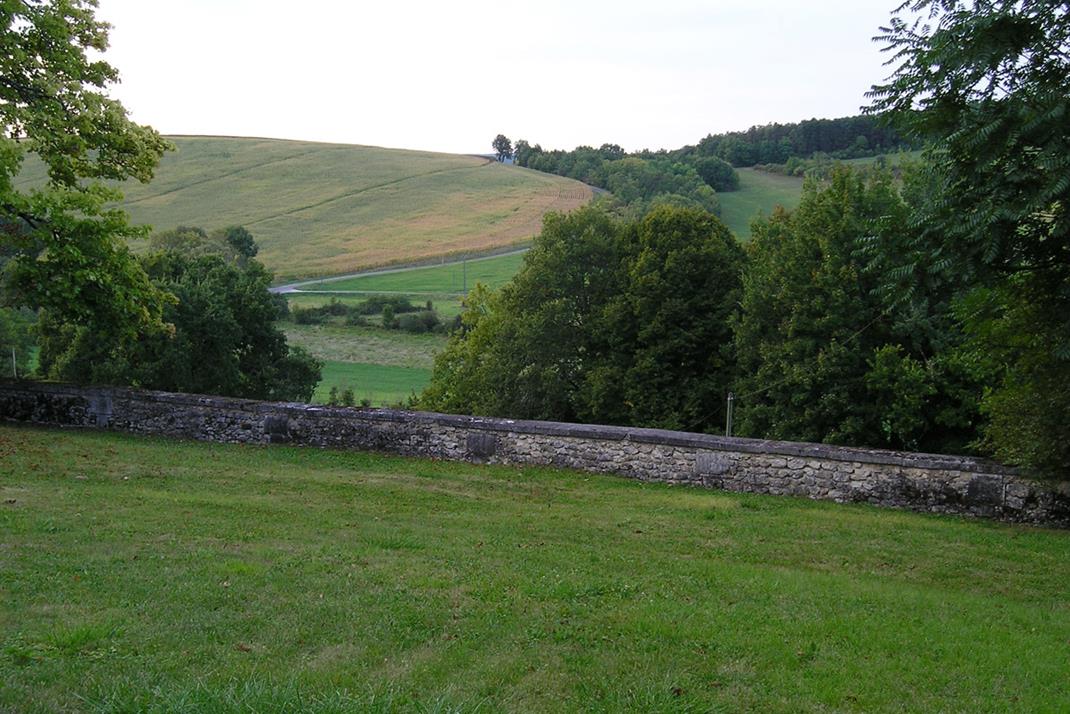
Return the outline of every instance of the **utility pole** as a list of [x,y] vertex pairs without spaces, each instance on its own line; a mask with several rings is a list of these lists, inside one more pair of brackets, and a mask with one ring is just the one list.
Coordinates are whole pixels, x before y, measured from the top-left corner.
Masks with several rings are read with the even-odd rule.
[[726,426],[725,437],[732,437],[733,417],[734,395],[730,390],[727,397]]
[[16,352],[14,346],[12,346],[11,350],[12,366],[13,378],[18,379],[17,369]]

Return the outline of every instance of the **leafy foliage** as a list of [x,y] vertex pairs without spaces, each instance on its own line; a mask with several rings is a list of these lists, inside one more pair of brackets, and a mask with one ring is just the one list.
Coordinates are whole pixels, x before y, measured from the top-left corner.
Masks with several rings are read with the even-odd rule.
[[704,182],[717,192],[728,192],[738,190],[739,186],[739,177],[731,164],[715,156],[704,156],[692,161],[692,165]]
[[[29,372],[31,355],[35,342],[35,315],[27,309],[0,308],[0,375],[11,376],[23,376]],[[14,369],[11,363],[14,355]]]
[[659,207],[628,228],[625,237],[624,290],[610,302],[606,312],[606,326],[610,339],[603,367],[589,380],[587,416],[595,421],[607,415],[622,423],[699,431],[723,426],[725,396],[734,375],[735,360],[730,323],[739,302],[744,253],[728,229],[714,216],[700,211]]
[[496,294],[479,285],[468,296],[460,330],[436,359],[431,383],[420,399],[422,407],[452,412],[548,419],[575,419],[580,410],[575,395],[593,366],[589,356],[604,351],[605,335],[599,324],[601,314],[622,286],[620,225],[599,209],[583,208],[567,215],[547,214],[542,232],[526,256],[519,274]]
[[[107,25],[93,18],[95,3],[87,0],[52,0],[41,2],[6,2],[0,8],[0,122],[5,137],[0,138],[0,206],[7,263],[6,302],[45,308],[67,320],[118,340],[131,339],[138,331],[159,330],[164,295],[153,287],[124,245],[125,239],[139,233],[127,224],[124,213],[104,207],[119,196],[94,180],[149,179],[167,144],[154,130],[130,122],[123,107],[101,91],[118,79],[116,70],[105,62],[88,56],[107,48]],[[40,158],[47,167],[49,180],[46,188],[21,192],[13,182],[27,150]]]
[[1064,385],[1070,382],[1070,131],[1070,10],[1064,2],[963,2],[956,0],[917,0],[902,4],[879,36],[897,69],[887,83],[873,87],[871,112],[886,112],[908,136],[928,142],[927,197],[913,219],[917,237],[890,275],[895,281],[889,290],[911,298],[919,278],[941,273],[968,295],[959,311],[969,331],[974,356],[997,375],[983,405],[991,420],[985,444],[1004,460],[1067,476],[1070,470],[1065,444],[1070,442],[1070,421],[1059,418],[1070,409]]
[[1018,274],[992,287],[979,287],[970,292],[956,307],[970,337],[965,346],[968,357],[995,378],[981,406],[989,420],[984,433],[983,446],[1008,463],[1028,465],[1038,474],[1064,478],[1070,471],[1070,373],[1065,360],[1057,356],[1070,340],[1065,323],[1052,316],[1065,316],[1070,308],[1070,284],[1044,284],[1045,276]]
[[498,162],[513,157],[513,148],[512,143],[507,137],[502,134],[498,134],[492,142],[492,146],[495,152]]
[[948,0],[906,3],[899,11],[925,12],[932,25],[895,16],[879,37],[900,64],[889,83],[873,87],[871,111],[890,112],[906,133],[931,142],[926,151],[938,181],[938,197],[917,220],[936,257],[955,271],[968,271],[965,277],[987,278],[1022,269],[1070,271],[1070,214],[1070,133],[1066,129],[1070,113],[1070,15],[1065,3],[1056,1],[966,3]]
[[[517,163],[523,166],[576,179],[609,191],[621,206],[619,212],[630,218],[640,217],[657,205],[673,205],[699,208],[716,214],[720,210],[713,186],[691,164],[665,155],[627,155],[619,145],[605,143],[597,149],[581,146],[570,152],[560,151],[545,151],[538,145],[532,146],[525,141],[518,141]],[[723,169],[710,164],[707,168],[710,178],[726,186],[733,182],[734,170],[728,166],[729,176],[723,175]]]
[[166,242],[170,249],[142,258],[142,266],[156,288],[174,297],[162,313],[172,332],[144,334],[133,344],[112,344],[80,325],[69,323],[50,311],[43,312],[39,327],[41,338],[40,369],[46,376],[83,382],[105,382],[176,391],[255,398],[308,401],[320,378],[320,364],[300,348],[288,347],[285,337],[274,325],[280,308],[268,290],[272,277],[257,260],[231,257],[233,249],[223,233],[214,241],[199,229],[186,228],[167,233],[158,243]]
[[566,216],[550,215],[516,279],[494,295],[480,287],[470,297],[461,328],[437,360],[430,385],[421,399],[421,406],[443,410],[528,418],[581,420],[701,430],[719,424],[722,396],[730,380],[732,360],[729,316],[737,302],[743,253],[725,227],[713,216],[700,210],[662,206],[637,222],[619,223],[597,208],[584,209]]
[[737,384],[740,434],[760,437],[936,451],[963,451],[975,433],[980,388],[953,348],[961,341],[948,315],[946,297],[935,285],[927,294],[929,301],[912,309],[889,310],[876,289],[882,276],[857,248],[865,238],[889,251],[902,242],[909,209],[887,174],[865,178],[840,167],[826,187],[808,181],[800,207],[793,213],[781,212],[753,226],[749,265],[743,280],[742,314],[735,328],[740,377]]

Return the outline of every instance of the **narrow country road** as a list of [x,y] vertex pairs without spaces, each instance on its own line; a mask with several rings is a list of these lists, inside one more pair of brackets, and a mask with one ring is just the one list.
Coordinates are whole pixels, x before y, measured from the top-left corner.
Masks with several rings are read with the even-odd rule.
[[[375,269],[348,274],[300,281],[273,287],[268,290],[273,293],[284,294],[305,292],[301,288],[307,286],[342,281],[355,278],[388,274],[430,268],[459,265],[465,262],[471,263],[505,256],[522,254],[528,251],[530,247],[524,247],[507,251],[489,254],[484,254],[469,258],[454,258],[441,262],[422,262],[388,268]],[[307,292],[331,292],[321,290]],[[337,291],[341,292],[364,292],[362,291]]]

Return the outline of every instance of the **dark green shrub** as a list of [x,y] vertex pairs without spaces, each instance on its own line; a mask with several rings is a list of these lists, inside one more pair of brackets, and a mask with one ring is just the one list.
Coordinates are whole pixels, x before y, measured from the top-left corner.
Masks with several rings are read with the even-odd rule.
[[308,308],[294,307],[291,311],[291,316],[296,324],[307,325],[314,325],[323,324],[326,319],[325,315],[317,308]]
[[389,329],[393,329],[397,327],[398,323],[397,319],[394,314],[394,310],[392,306],[388,304],[383,307],[382,312],[382,327]]
[[405,314],[397,319],[397,327],[404,331],[417,334],[431,332],[441,323],[436,312],[432,310],[424,310],[419,312]]
[[380,295],[373,295],[361,303],[351,308],[358,313],[366,315],[379,314],[389,307],[394,314],[414,312],[420,309],[416,306],[406,297],[402,296]]

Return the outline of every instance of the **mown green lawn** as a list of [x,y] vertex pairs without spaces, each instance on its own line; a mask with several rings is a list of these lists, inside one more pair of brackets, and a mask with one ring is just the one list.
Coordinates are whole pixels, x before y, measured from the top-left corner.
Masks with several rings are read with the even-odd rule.
[[90,432],[36,430],[0,426],[0,711],[783,711],[1068,711],[1070,702],[1070,533],[803,500],[692,490],[550,469],[485,467],[359,453],[187,443]]

